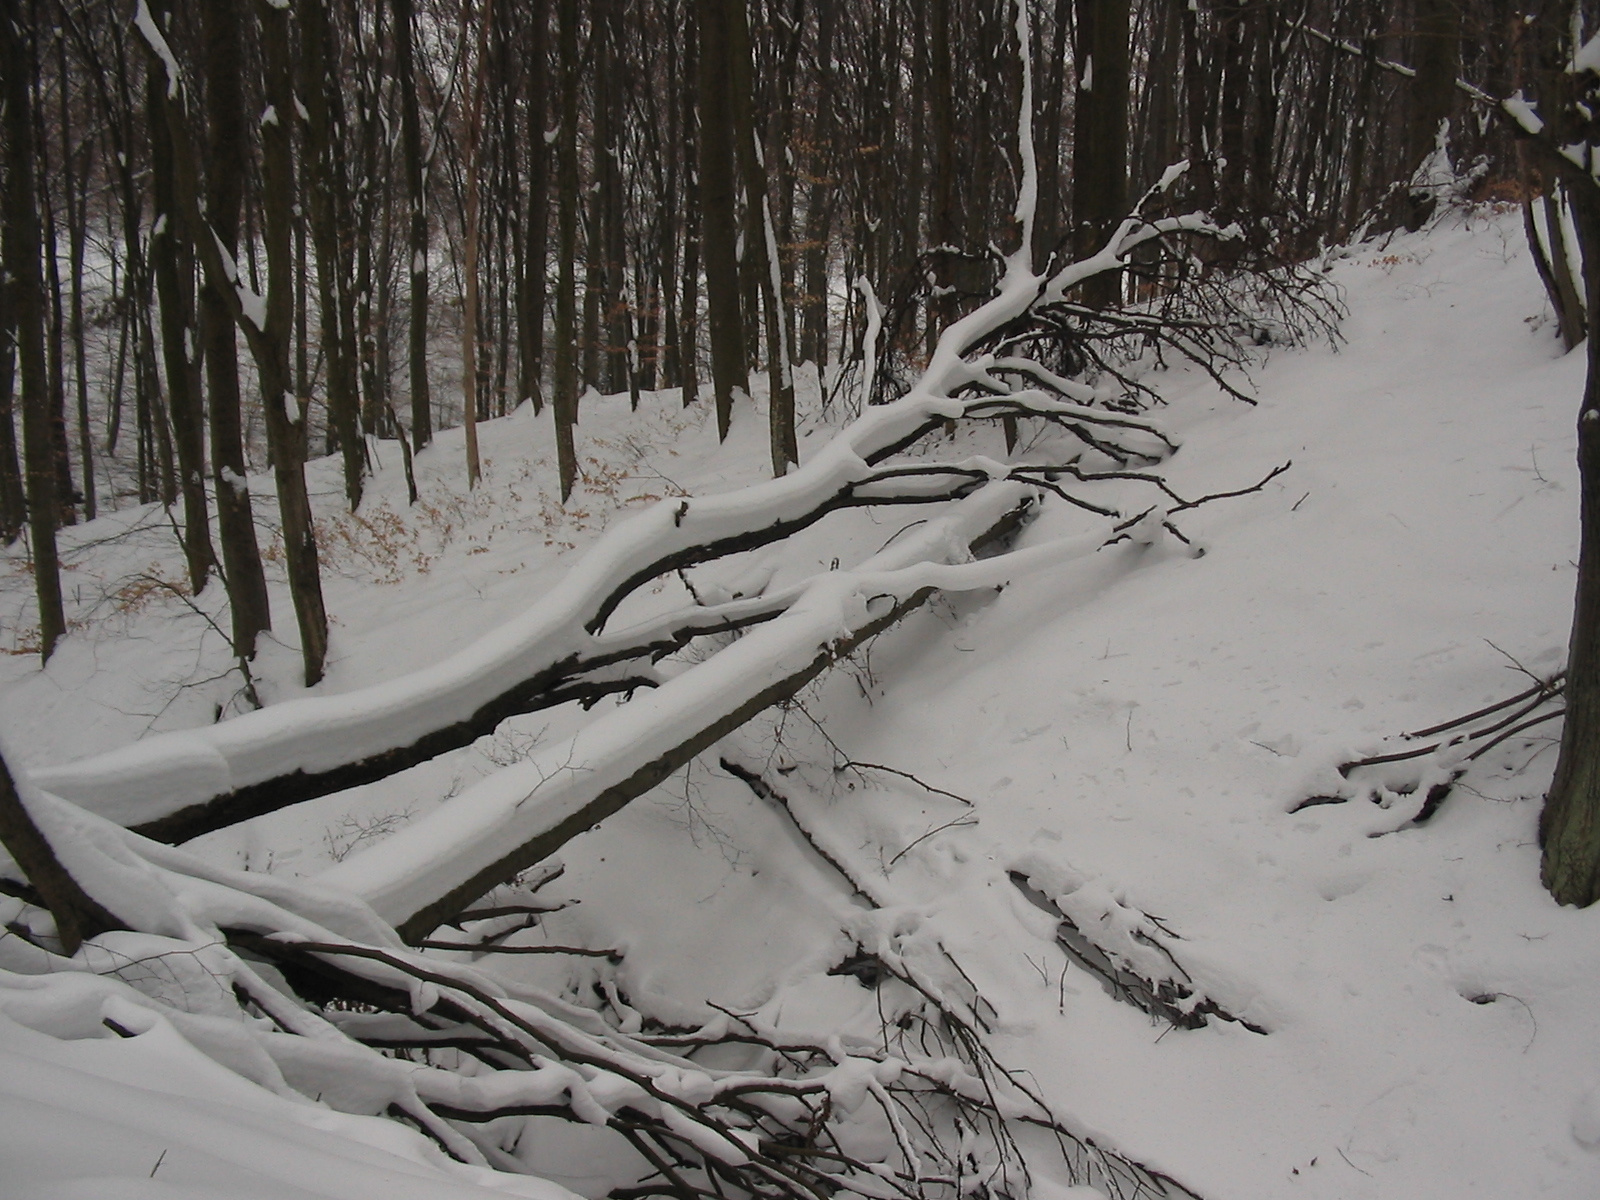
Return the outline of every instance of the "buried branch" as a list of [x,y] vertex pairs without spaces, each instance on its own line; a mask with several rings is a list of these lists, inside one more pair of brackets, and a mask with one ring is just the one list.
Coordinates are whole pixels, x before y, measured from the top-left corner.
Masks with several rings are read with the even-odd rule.
[[[1360,797],[1386,808],[1398,796],[1414,794],[1425,782],[1429,785],[1408,825],[1424,825],[1438,812],[1470,765],[1510,739],[1564,716],[1565,671],[1560,671],[1509,697],[1429,727],[1401,734],[1396,739],[1404,748],[1345,761],[1336,768],[1347,784],[1336,792],[1315,794],[1299,800],[1287,811],[1295,813],[1311,807],[1344,803]],[[1394,769],[1412,762],[1418,767],[1397,776]]]
[[1169,945],[1176,938],[1153,918],[1120,905],[1117,911],[1074,902],[1070,891],[1053,897],[1021,869],[1007,872],[1012,883],[1031,904],[1057,919],[1057,943],[1069,959],[1096,977],[1108,994],[1180,1029],[1204,1028],[1209,1017],[1238,1024],[1253,1033],[1266,1034],[1265,1028],[1230,1012],[1213,999],[1204,995]]

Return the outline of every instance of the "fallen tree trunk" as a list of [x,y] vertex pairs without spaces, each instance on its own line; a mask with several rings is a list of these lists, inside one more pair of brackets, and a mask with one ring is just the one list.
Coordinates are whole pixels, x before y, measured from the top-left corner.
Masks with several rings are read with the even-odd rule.
[[[726,496],[668,501],[610,531],[528,615],[434,668],[362,692],[290,702],[195,733],[167,735],[98,758],[17,781],[49,852],[117,927],[63,957],[40,915],[0,943],[0,1008],[47,1017],[55,1036],[138,1036],[162,1027],[256,1084],[410,1122],[458,1160],[526,1173],[493,1126],[500,1118],[563,1118],[611,1130],[651,1165],[642,1183],[614,1195],[861,1197],[902,1200],[974,1190],[1025,1197],[1033,1181],[1015,1128],[1040,1127],[1061,1151],[1070,1181],[1104,1182],[1111,1194],[1189,1195],[1168,1177],[1098,1148],[1062,1125],[1021,1075],[1002,1068],[988,1047],[979,996],[963,1012],[961,968],[933,942],[883,936],[862,947],[906,987],[861,1028],[831,1027],[821,1038],[788,1037],[772,1012],[724,1013],[698,1028],[665,1030],[610,996],[615,1019],[432,950],[409,947],[451,916],[466,924],[527,906],[464,909],[497,882],[604,818],[938,592],[994,588],[1022,572],[1086,557],[1120,541],[1154,542],[1170,524],[1159,506],[1126,516],[1067,490],[1059,476],[1153,487],[1185,508],[1161,480],[1126,468],[1155,462],[1174,447],[1149,421],[1097,407],[1097,391],[1016,356],[1018,325],[1165,232],[1216,231],[1203,217],[1125,220],[1101,252],[1046,279],[1028,263],[1037,172],[1031,155],[1028,7],[1018,2],[1016,26],[1025,87],[1018,137],[1025,176],[1016,216],[1024,232],[996,297],[947,330],[921,383],[897,403],[868,411],[793,475]],[[488,778],[402,831],[311,881],[232,871],[123,827],[133,823],[176,837],[378,775],[479,736],[512,711],[648,684],[658,685],[592,720],[569,740]],[[661,573],[774,542],[850,505],[947,503],[859,565],[827,571],[768,594],[672,612],[619,634],[605,631],[621,600]],[[1097,474],[1080,456],[1052,464],[887,462],[948,421],[1018,415],[1053,419],[1117,466]],[[1015,531],[1048,493],[1096,516],[1085,534],[979,559]],[[654,673],[651,660],[706,632],[745,630],[744,635],[669,679]],[[178,993],[142,994],[166,986],[140,964],[160,960]],[[742,1069],[727,1068],[726,1046],[738,1047]],[[402,1061],[381,1052],[395,1046],[420,1056]],[[0,877],[28,873],[0,860]]]
[[[324,873],[320,880],[360,895],[411,941],[421,938],[493,886],[547,856],[658,783],[759,712],[795,694],[832,664],[924,602],[941,584],[930,568],[979,550],[1018,528],[1034,503],[1032,490],[1018,483],[991,485],[858,568],[815,578],[784,614],[650,693],[599,717],[574,737],[467,789],[434,813]],[[991,569],[970,575],[974,587],[991,586],[1004,575]],[[1079,540],[1085,553],[1100,544],[1110,531]]]
[[[724,495],[664,501],[607,532],[555,588],[526,614],[430,669],[343,695],[306,697],[202,729],[163,734],[107,754],[34,773],[41,787],[152,837],[176,842],[308,799],[384,777],[490,733],[507,715],[637,687],[649,677],[629,668],[710,629],[737,627],[745,615],[687,611],[638,635],[606,636],[605,625],[625,598],[664,573],[777,542],[846,507],[948,501],[1008,472],[996,463],[880,465],[953,420],[1032,416],[1055,422],[1120,466],[1153,464],[1176,447],[1150,420],[1097,407],[1096,389],[1038,367],[1022,372],[1019,358],[974,353],[1095,274],[1121,269],[1134,249],[1171,233],[1221,233],[1199,215],[1151,220],[1130,216],[1099,254],[1047,278],[1032,273],[1024,251],[1012,256],[999,295],[947,329],[922,380],[898,402],[868,410],[793,474]],[[1016,387],[1005,378],[1020,375],[1041,386]],[[1111,511],[1051,489],[1093,511]]]
[[[136,1037],[161,1030],[270,1091],[302,1094],[343,1112],[381,1111],[412,1125],[458,1161],[527,1174],[529,1165],[506,1152],[491,1122],[508,1117],[553,1118],[610,1130],[680,1185],[668,1190],[686,1200],[711,1193],[685,1181],[702,1178],[745,1194],[826,1197],[843,1188],[882,1200],[919,1200],[960,1170],[982,1130],[986,1161],[1001,1178],[1026,1179],[1026,1162],[1006,1123],[1037,1125],[1055,1138],[1073,1178],[1126,1183],[1130,1194],[1193,1196],[1167,1176],[1099,1147],[1062,1125],[1035,1091],[1000,1066],[939,965],[881,946],[875,952],[909,989],[893,1017],[902,1045],[881,1046],[875,1032],[835,1031],[825,1045],[784,1033],[758,1011],[683,1030],[624,1032],[598,1013],[458,961],[411,950],[361,901],[313,882],[234,871],[149,840],[24,784],[43,836],[97,904],[113,904],[124,917],[69,958],[24,935],[0,939],[0,1012],[65,1038]],[[744,1067],[729,1069],[694,1057],[699,1050],[738,1045]],[[438,1063],[426,1052],[443,1049],[471,1057],[467,1071]],[[861,1105],[869,1095],[889,1119],[889,1134]],[[151,995],[149,963],[160,961],[165,982]]]

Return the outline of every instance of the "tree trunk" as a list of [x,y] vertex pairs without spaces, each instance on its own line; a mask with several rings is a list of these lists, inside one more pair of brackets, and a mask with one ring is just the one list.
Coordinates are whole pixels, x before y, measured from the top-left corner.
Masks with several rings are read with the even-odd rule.
[[[1442,123],[1452,117],[1458,93],[1455,85],[1460,63],[1462,14],[1459,0],[1416,0],[1414,65],[1417,72],[1411,94],[1412,118],[1408,126],[1402,168],[1409,173],[1416,170],[1432,150]],[[1418,230],[1436,208],[1438,197],[1430,191],[1409,191],[1405,224],[1409,230]]]
[[32,84],[35,76],[35,31],[15,6],[0,17],[0,75],[4,76],[5,185],[4,258],[15,315],[23,415],[25,473],[33,567],[39,616],[39,642],[42,661],[47,663],[65,629],[56,543],[58,523],[54,452],[49,423],[48,383],[44,341],[44,295],[40,263],[41,237],[34,176],[35,158]]
[[1186,103],[1186,142],[1191,168],[1189,172],[1196,205],[1206,211],[1215,203],[1214,146],[1211,139],[1215,92],[1201,40],[1197,6],[1183,2],[1180,14],[1183,50],[1183,74]]
[[73,482],[65,411],[64,324],[59,254],[59,240],[48,158],[49,132],[45,125],[43,107],[35,105],[38,199],[39,213],[43,224],[42,239],[46,277],[47,328],[46,333],[47,382],[49,421],[55,467],[59,518],[61,525],[76,525],[77,492]]
[[63,955],[74,955],[84,940],[110,930],[127,928],[126,924],[93,899],[61,864],[51,843],[36,823],[17,786],[8,761],[0,753],[0,843],[25,874],[54,920]]
[[[204,422],[200,391],[200,366],[194,355],[195,335],[192,234],[176,202],[172,145],[158,110],[166,97],[155,94],[166,87],[165,78],[152,72],[147,81],[153,195],[156,231],[152,236],[152,259],[160,307],[162,348],[167,380],[167,401],[174,433],[179,486],[184,512],[183,541],[191,591],[197,596],[203,591],[215,562],[204,479]],[[150,11],[160,26],[166,28],[168,9],[163,0],[156,0]]]
[[768,185],[768,174],[754,117],[754,74],[745,0],[724,0],[728,84],[730,91],[733,134],[737,148],[746,199],[744,230],[745,257],[755,275],[763,322],[767,356],[769,427],[769,447],[774,477],[782,476],[798,459],[795,425],[794,393],[786,333],[787,323],[782,312],[783,288]]
[[570,496],[576,479],[575,430],[578,396],[576,329],[576,269],[577,207],[579,203],[577,147],[578,87],[577,76],[578,0],[559,0],[560,123],[558,135],[557,222],[558,281],[555,311],[556,352],[552,412],[557,447],[559,487],[563,504]]
[[336,437],[343,462],[346,499],[351,512],[360,507],[366,464],[366,447],[360,431],[360,399],[350,247],[353,224],[343,161],[347,149],[337,54],[325,0],[297,0],[300,29],[299,55],[305,113],[305,187],[309,201],[310,232],[315,252],[321,324],[321,344],[326,363],[326,395],[330,426]]
[[725,0],[697,0],[698,67],[701,248],[704,257],[713,382],[719,437],[726,441],[730,427],[735,393],[747,394],[748,378],[744,328],[741,313],[739,263],[736,250],[739,235],[736,196],[733,102],[728,71],[730,49]]
[[[1125,213],[1127,181],[1127,119],[1129,80],[1129,0],[1077,0],[1077,67],[1078,73],[1073,192],[1076,257],[1086,258],[1099,248]],[[1121,279],[1116,272],[1097,275],[1084,286],[1083,301],[1095,307],[1113,306],[1120,299]]]
[[8,545],[13,544],[26,523],[27,515],[16,438],[15,411],[16,361],[15,348],[17,339],[16,310],[8,272],[0,272],[0,539]]
[[414,23],[413,0],[391,0],[394,8],[395,67],[400,95],[404,169],[410,214],[407,273],[410,281],[408,332],[408,366],[411,403],[412,445],[418,452],[432,441],[432,422],[427,365],[428,287],[428,262],[429,240],[424,181],[425,172],[414,62]]
[[[292,315],[292,276],[291,243],[295,190],[288,120],[282,116],[275,122],[262,122],[262,206],[267,269],[266,324],[260,329],[247,319],[243,326],[252,341],[263,398],[282,523],[286,562],[301,640],[306,687],[321,681],[326,658],[328,631],[310,503],[305,481],[306,425],[303,403],[292,414],[288,352]],[[277,7],[277,0],[262,0],[259,7],[267,100],[277,115],[295,112],[287,9]]]
[[[94,159],[92,143],[87,136],[75,154],[70,139],[72,100],[65,35],[58,37],[59,90],[61,105],[61,136],[63,144],[63,193],[68,227],[70,284],[70,337],[73,349],[78,439],[85,519],[91,521],[97,517],[97,504],[92,439],[90,424],[84,316],[84,264],[88,227],[88,196]],[[80,165],[75,169],[73,158],[81,159]]]
[[811,138],[810,180],[806,198],[806,220],[803,247],[800,360],[814,363],[820,380],[827,368],[829,355],[828,271],[832,213],[838,182],[835,176],[840,169],[833,110],[834,78],[834,38],[838,5],[834,0],[823,0],[818,9],[817,30],[816,98]]
[[[200,290],[200,332],[208,391],[212,468],[225,582],[230,602],[232,645],[237,658],[254,659],[258,635],[271,627],[269,600],[250,498],[242,431],[237,338],[233,317],[217,282],[206,276]],[[240,16],[236,5],[209,3],[202,6],[207,117],[206,224],[230,260],[236,255],[242,190],[247,167],[242,86],[243,42]]]
[[1586,906],[1600,900],[1600,196],[1593,187],[1573,189],[1572,211],[1584,254],[1588,314],[1587,373],[1578,423],[1578,460],[1580,479],[1580,544],[1574,612],[1564,693],[1566,710],[1558,761],[1538,826],[1542,848],[1541,879],[1558,903]]
[[1065,232],[1062,226],[1062,181],[1061,159],[1066,72],[1070,42],[1071,0],[1055,0],[1052,25],[1053,37],[1042,99],[1041,135],[1037,152],[1039,187],[1035,218],[1034,259],[1042,269],[1047,264],[1049,255],[1058,247]]
[[603,343],[604,376],[608,393],[628,391],[632,408],[637,408],[639,392],[634,359],[634,325],[629,293],[624,219],[625,193],[622,170],[620,133],[624,80],[617,66],[622,40],[620,4],[597,7],[596,26],[592,32],[595,66],[594,153],[596,236],[593,241],[600,253],[601,314],[599,328]]
[[[487,32],[491,14],[486,10],[476,15],[476,50],[466,85],[469,96],[465,118],[464,173],[465,178],[462,347],[463,351],[463,415],[465,435],[468,488],[475,487],[481,475],[477,429],[479,401],[478,390],[479,304],[479,148],[486,70]],[[465,44],[472,20],[472,8],[464,4],[461,13],[460,37]]]
[[692,201],[699,195],[698,154],[698,40],[694,22],[689,16],[693,0],[682,0],[685,30],[682,93],[683,123],[683,180],[681,193],[684,202],[683,241],[681,279],[682,293],[679,304],[679,334],[678,365],[681,403],[684,408],[697,401],[699,393],[698,319],[701,233],[702,228],[700,206]]
[[547,0],[532,0],[530,7],[530,37],[526,106],[525,149],[528,156],[528,196],[523,223],[522,266],[518,280],[518,327],[520,344],[518,386],[518,401],[531,401],[536,415],[544,407],[543,378],[547,240],[549,214],[550,154],[546,141],[548,34]]

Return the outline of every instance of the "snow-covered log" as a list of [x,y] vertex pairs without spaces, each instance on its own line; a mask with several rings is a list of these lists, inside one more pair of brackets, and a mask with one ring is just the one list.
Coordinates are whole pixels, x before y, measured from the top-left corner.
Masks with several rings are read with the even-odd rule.
[[1089,385],[980,350],[1085,279],[1124,266],[1133,250],[1167,234],[1225,234],[1199,214],[1147,220],[1136,211],[1094,256],[1047,276],[1035,273],[1023,249],[1012,255],[997,295],[946,330],[923,377],[903,398],[865,412],[793,474],[722,495],[666,500],[609,530],[554,589],[523,615],[442,662],[399,679],[340,695],[311,695],[206,728],[165,734],[87,760],[35,772],[40,786],[151,836],[175,842],[307,799],[385,777],[487,734],[509,715],[576,698],[588,698],[649,683],[648,659],[702,631],[736,627],[749,617],[746,608],[719,614],[693,610],[644,630],[607,633],[606,624],[624,598],[664,573],[776,542],[842,508],[959,498],[995,472],[991,463],[942,475],[919,463],[914,474],[882,465],[951,420],[1030,416],[1052,421],[1123,464],[1153,464],[1175,447],[1151,420],[1094,406],[1101,396]]
[[[265,1092],[306,1104],[324,1130],[337,1124],[337,1114],[390,1115],[412,1126],[450,1158],[471,1167],[526,1173],[528,1165],[502,1149],[496,1121],[547,1116],[611,1130],[674,1183],[688,1175],[747,1194],[825,1197],[843,1189],[880,1200],[913,1200],[943,1186],[970,1159],[1015,1195],[1028,1176],[1015,1142],[1003,1136],[981,1148],[970,1131],[1018,1121],[1047,1129],[1086,1175],[1151,1188],[1151,1194],[1188,1195],[1171,1180],[1074,1137],[1028,1087],[998,1067],[964,1003],[950,996],[930,947],[883,943],[873,951],[907,986],[912,1005],[899,1019],[901,1029],[922,1026],[921,1049],[837,1034],[813,1042],[776,1030],[759,1013],[731,1016],[660,1039],[617,1029],[596,1012],[463,963],[408,949],[376,913],[344,892],[312,882],[230,870],[146,838],[21,782],[19,800],[63,864],[122,926],[95,936],[70,959],[25,936],[0,937],[0,1017],[57,1037],[152,1038],[174,1052],[203,1055]],[[968,1130],[946,1148],[928,1121],[935,1100],[957,1115],[953,1130]],[[693,1056],[699,1049],[740,1045],[742,1068],[712,1066]],[[428,1055],[440,1052],[471,1058],[471,1070],[451,1070]]]
[[[409,938],[422,937],[478,896],[625,805],[759,712],[795,692],[831,664],[923,601],[934,590],[995,586],[1043,555],[1013,555],[966,564],[974,548],[1018,521],[1033,503],[1033,488],[1005,480],[983,488],[944,516],[919,527],[855,570],[830,572],[811,580],[780,617],[755,629],[701,664],[597,718],[569,741],[536,752],[529,760],[504,769],[388,839],[332,868],[322,880],[360,895]],[[1093,552],[1112,534],[1108,527],[1066,545],[1046,546],[1050,557]]]
[[[923,378],[895,403],[867,411],[792,475],[726,495],[669,500],[607,532],[554,590],[521,617],[431,669],[344,696],[315,696],[18,779],[11,798],[43,849],[104,916],[74,955],[51,928],[48,889],[20,862],[0,862],[10,936],[0,938],[0,1012],[58,1036],[154,1037],[198,1051],[269,1093],[312,1098],[347,1113],[395,1115],[466,1167],[529,1170],[503,1148],[499,1121],[549,1116],[609,1129],[647,1161],[656,1178],[615,1195],[827,1197],[844,1193],[881,1200],[975,1193],[1025,1197],[1033,1184],[1014,1129],[1038,1127],[1061,1149],[1101,1163],[1072,1177],[1127,1181],[1127,1193],[1186,1195],[1172,1180],[1105,1153],[1061,1125],[1026,1081],[999,1064],[982,1040],[987,1031],[971,981],[937,941],[881,933],[863,946],[903,987],[881,1030],[795,1038],[757,1011],[658,1036],[415,944],[501,881],[628,802],[936,593],[997,587],[1025,572],[1090,557],[1121,541],[1155,542],[1186,502],[1146,470],[1175,448],[1152,421],[1105,407],[1100,392],[1027,357],[1028,325],[1086,279],[1123,268],[1134,248],[1169,234],[1222,234],[1203,217],[1128,218],[1095,257],[1048,274],[1028,261],[1036,172],[1026,103],[1018,130],[1025,176],[1016,216],[1025,233],[995,297],[947,329]],[[130,829],[177,838],[389,773],[490,732],[503,717],[536,706],[637,688],[639,694],[591,719],[575,736],[487,779],[391,837],[309,881],[233,871]],[[695,605],[615,631],[617,606],[660,574],[779,541],[848,506],[922,504],[932,512],[870,557],[761,594]],[[953,421],[1021,416],[1052,420],[1114,465],[1096,470],[1088,453],[1045,463],[893,461],[923,437]],[[1014,550],[1005,542],[1048,494],[1076,504],[1093,517],[1078,535]],[[1109,478],[1150,488],[1150,505],[1128,514],[1070,491],[1071,484]],[[743,633],[667,679],[652,662],[705,633]],[[1025,77],[1030,57],[1026,6],[1017,3],[1017,33]],[[696,1051],[737,1047],[739,1068]]]

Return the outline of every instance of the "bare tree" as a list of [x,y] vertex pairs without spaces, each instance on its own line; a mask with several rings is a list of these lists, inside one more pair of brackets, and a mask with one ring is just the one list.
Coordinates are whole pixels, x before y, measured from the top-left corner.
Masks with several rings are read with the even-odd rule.
[[263,238],[267,262],[267,292],[264,298],[249,287],[237,263],[203,225],[199,210],[198,166],[188,127],[187,92],[171,49],[141,2],[137,24],[154,64],[166,73],[166,85],[155,92],[173,146],[177,199],[197,233],[194,246],[210,283],[223,300],[251,348],[259,379],[276,483],[290,585],[301,638],[306,686],[321,680],[327,651],[327,624],[310,503],[305,481],[306,425],[303,404],[293,396],[288,353],[293,322],[293,266],[291,250],[295,187],[288,114],[295,112],[288,12],[268,0],[262,0],[259,10],[265,93],[272,119],[261,121]]
[[42,660],[47,663],[65,629],[56,541],[58,517],[54,444],[51,436],[45,342],[45,300],[40,263],[41,235],[36,191],[33,88],[37,72],[36,26],[20,5],[12,5],[0,18],[0,62],[4,67],[5,190],[4,255],[10,305],[14,311],[24,436],[24,466],[34,578],[39,614],[39,645]]

